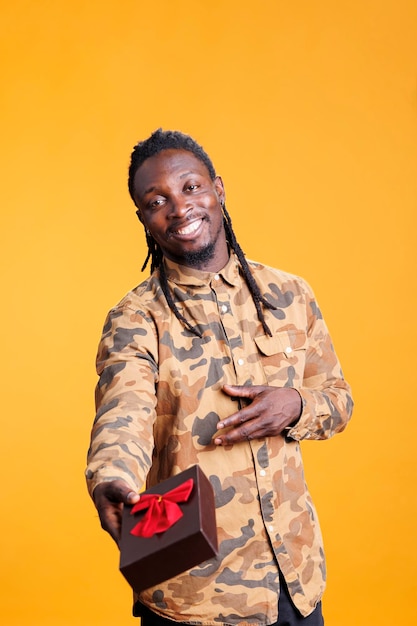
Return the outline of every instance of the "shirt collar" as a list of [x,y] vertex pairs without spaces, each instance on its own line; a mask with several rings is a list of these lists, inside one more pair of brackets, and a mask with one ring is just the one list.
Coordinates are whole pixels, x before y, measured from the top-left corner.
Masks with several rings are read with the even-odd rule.
[[213,278],[216,274],[222,277],[225,282],[237,287],[240,285],[240,279],[238,261],[235,255],[232,252],[226,265],[219,272],[210,272],[202,271],[175,263],[165,258],[163,260],[166,270],[168,280],[181,285],[196,286],[208,286]]

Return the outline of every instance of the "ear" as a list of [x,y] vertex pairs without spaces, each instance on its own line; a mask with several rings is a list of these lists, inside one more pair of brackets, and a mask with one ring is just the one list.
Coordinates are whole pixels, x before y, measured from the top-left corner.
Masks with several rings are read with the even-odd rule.
[[143,221],[142,216],[140,210],[141,209],[137,209],[136,214],[140,222],[143,224]]
[[225,201],[225,191],[222,179],[220,176],[216,176],[214,180],[214,185],[220,201],[222,205]]

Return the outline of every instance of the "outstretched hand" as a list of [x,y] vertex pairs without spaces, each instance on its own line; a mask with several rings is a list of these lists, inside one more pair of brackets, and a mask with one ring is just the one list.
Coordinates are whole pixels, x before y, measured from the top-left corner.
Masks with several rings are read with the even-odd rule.
[[95,488],[93,494],[93,499],[98,512],[102,528],[109,533],[117,544],[120,539],[122,513],[124,504],[134,505],[140,498],[139,494],[132,490],[131,487],[121,480],[99,483]]
[[222,390],[230,396],[249,400],[251,403],[217,424],[217,430],[230,429],[225,433],[219,434],[214,437],[214,444],[219,445],[228,445],[251,439],[280,435],[285,428],[298,419],[301,413],[302,406],[301,395],[293,388],[282,388],[270,386],[245,386],[225,385]]

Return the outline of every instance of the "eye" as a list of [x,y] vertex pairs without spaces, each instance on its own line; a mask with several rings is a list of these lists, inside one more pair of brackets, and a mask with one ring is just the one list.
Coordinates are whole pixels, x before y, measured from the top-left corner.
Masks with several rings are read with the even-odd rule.
[[194,191],[198,189],[199,185],[193,183],[186,186],[186,190],[190,191]]
[[156,198],[154,199],[149,201],[147,206],[152,209],[157,208],[163,204],[165,200],[162,198]]

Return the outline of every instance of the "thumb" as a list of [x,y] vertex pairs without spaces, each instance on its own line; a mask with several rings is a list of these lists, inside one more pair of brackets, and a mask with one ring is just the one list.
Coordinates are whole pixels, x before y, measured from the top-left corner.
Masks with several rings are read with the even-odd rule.
[[104,482],[96,486],[93,495],[95,502],[101,497],[103,497],[109,501],[115,503],[119,502],[127,504],[135,504],[139,499],[139,494],[133,490],[128,484],[121,480],[116,480],[114,481]]
[[128,504],[134,504],[138,502],[140,498],[140,496],[137,492],[133,491],[130,491],[126,494],[125,499],[125,503]]
[[251,399],[255,398],[258,392],[256,386],[233,385],[229,385],[225,384],[227,385],[223,385],[223,391],[230,396],[244,398],[249,398]]

